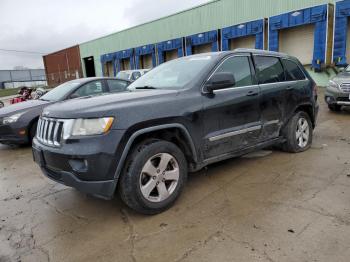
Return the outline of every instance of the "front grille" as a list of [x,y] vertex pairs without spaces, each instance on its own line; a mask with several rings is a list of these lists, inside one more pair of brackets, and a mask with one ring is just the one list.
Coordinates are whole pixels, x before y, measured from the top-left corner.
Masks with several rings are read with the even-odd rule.
[[350,93],[350,83],[345,83],[341,84],[340,89],[341,87],[341,91],[348,93]]
[[61,145],[62,135],[63,132],[64,120],[48,118],[40,118],[38,122],[37,129],[37,133],[36,135],[38,140],[42,143],[50,146],[54,146],[57,147]]

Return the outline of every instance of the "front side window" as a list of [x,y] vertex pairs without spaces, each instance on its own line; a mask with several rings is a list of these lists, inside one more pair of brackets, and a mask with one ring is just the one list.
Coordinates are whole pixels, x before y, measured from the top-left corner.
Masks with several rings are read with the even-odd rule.
[[128,85],[128,82],[119,80],[107,80],[108,85],[110,90],[110,92],[118,92],[125,91]]
[[260,85],[261,84],[265,84],[272,83],[281,82],[285,81],[285,78],[284,71],[279,59],[275,57],[261,56],[254,56],[254,59],[256,67],[258,77]]
[[224,61],[216,71],[218,73],[223,72],[228,73],[232,73],[234,77],[235,81],[235,86],[233,87],[239,87],[253,85],[251,70],[250,66],[249,59],[250,58],[242,56],[238,56],[236,57],[231,57]]
[[304,74],[296,63],[292,61],[283,59],[282,62],[283,65],[285,69],[286,75],[286,81],[290,81],[303,80],[305,79],[305,75]]
[[40,98],[40,100],[51,101],[60,101],[64,99],[68,95],[76,88],[80,85],[80,83],[71,81],[72,82],[67,82],[58,86],[50,91]]
[[86,84],[81,87],[76,91],[74,93],[72,96],[75,97],[79,97],[90,96],[99,94],[103,93],[103,85],[102,81],[94,81]]

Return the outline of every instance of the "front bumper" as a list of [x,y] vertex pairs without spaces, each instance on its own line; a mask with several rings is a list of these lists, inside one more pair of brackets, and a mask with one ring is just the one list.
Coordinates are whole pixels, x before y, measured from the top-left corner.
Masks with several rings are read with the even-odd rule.
[[325,100],[327,104],[332,105],[350,106],[350,93],[346,93],[339,90],[335,90],[332,88],[327,88],[325,95]]
[[123,132],[119,130],[111,130],[107,135],[81,139],[63,144],[60,148],[52,147],[42,144],[35,138],[33,141],[33,155],[35,162],[39,164],[45,176],[57,182],[68,186],[73,187],[82,192],[106,199],[111,199],[114,195],[116,184],[115,174],[119,160],[117,154],[117,147],[120,141]]
[[29,143],[28,135],[27,132],[26,128],[20,127],[18,127],[14,125],[4,125],[0,124],[0,143],[7,144],[25,144]]

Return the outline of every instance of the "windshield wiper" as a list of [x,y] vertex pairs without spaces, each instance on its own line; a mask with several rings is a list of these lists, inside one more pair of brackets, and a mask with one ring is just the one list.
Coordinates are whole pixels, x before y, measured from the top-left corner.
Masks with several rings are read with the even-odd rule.
[[150,86],[145,86],[141,87],[137,87],[134,89],[158,89],[156,87]]

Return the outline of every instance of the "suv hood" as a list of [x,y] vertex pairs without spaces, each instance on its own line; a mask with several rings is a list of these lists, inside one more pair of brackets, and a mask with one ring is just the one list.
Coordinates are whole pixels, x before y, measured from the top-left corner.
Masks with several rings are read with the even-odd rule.
[[46,105],[52,102],[47,101],[39,100],[38,100],[31,100],[23,102],[22,102],[7,106],[4,107],[0,109],[0,116],[7,116],[31,109],[32,109]]
[[134,105],[155,105],[160,98],[165,97],[174,99],[179,91],[176,90],[146,90],[142,91],[125,92],[114,94],[109,94],[93,97],[87,97],[69,100],[57,103],[45,108],[43,112],[43,116],[57,118],[69,119],[70,118],[91,118],[107,116],[115,116],[115,111],[119,108],[130,108],[131,111]]

